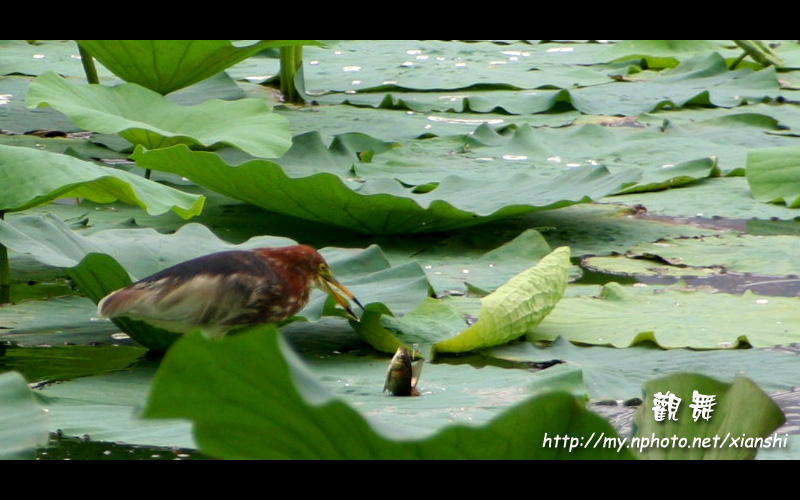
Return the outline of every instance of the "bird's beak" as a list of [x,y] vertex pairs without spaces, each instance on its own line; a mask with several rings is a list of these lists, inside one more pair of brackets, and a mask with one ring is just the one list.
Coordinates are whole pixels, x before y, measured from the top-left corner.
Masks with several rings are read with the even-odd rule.
[[327,292],[334,296],[337,301],[353,319],[357,320],[359,319],[352,310],[347,300],[336,291],[341,291],[345,296],[354,302],[364,311],[364,306],[360,303],[350,291],[331,275],[321,275],[321,282]]

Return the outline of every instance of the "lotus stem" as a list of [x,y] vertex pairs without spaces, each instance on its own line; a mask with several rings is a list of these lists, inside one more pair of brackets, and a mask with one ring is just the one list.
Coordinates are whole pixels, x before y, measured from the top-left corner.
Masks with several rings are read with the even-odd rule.
[[[6,304],[10,302],[10,272],[7,247],[0,242],[0,304]],[[4,220],[4,211],[0,211],[0,220]]]
[[281,91],[286,101],[296,103],[303,101],[295,85],[295,80],[298,69],[302,67],[303,45],[297,45],[295,46],[285,46],[280,48],[280,81]]
[[746,58],[748,54],[747,53],[743,51],[732,63],[729,68],[730,70],[734,70],[738,68],[739,64]]
[[78,43],[78,47],[81,60],[87,79],[88,83],[93,84],[99,84],[99,79],[94,61],[93,56],[90,54]]
[[733,40],[736,45],[743,49],[746,54],[753,58],[756,62],[765,66],[773,65],[777,67],[782,67],[783,61],[777,56],[764,44],[757,40]]

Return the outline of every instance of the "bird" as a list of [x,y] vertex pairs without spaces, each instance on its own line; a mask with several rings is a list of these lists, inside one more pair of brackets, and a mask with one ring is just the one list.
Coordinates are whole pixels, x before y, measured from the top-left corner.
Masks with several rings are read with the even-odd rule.
[[267,323],[278,323],[293,316],[307,305],[312,289],[316,287],[332,295],[352,319],[358,319],[345,297],[353,301],[363,310],[363,306],[348,289],[335,278],[328,264],[316,249],[306,244],[282,247],[265,247],[248,250],[231,250],[214,253],[192,259],[162,270],[105,296],[98,303],[98,317],[105,318],[125,317],[144,321],[159,328],[182,334],[199,329],[210,338],[223,338],[233,329]]

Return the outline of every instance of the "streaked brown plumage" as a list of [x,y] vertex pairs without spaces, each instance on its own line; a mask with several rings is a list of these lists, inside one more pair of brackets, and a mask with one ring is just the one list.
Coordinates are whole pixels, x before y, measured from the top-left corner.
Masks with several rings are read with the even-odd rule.
[[338,302],[352,317],[356,318],[347,301],[335,288],[364,309],[353,294],[335,279],[323,257],[314,248],[304,245],[288,247],[225,251],[196,258],[163,270],[106,296],[98,304],[99,317],[110,318],[124,316],[145,321],[158,327],[183,334],[199,328],[212,337],[223,337],[230,329],[265,323],[277,323],[298,313],[308,302],[312,288],[317,287],[334,296]]

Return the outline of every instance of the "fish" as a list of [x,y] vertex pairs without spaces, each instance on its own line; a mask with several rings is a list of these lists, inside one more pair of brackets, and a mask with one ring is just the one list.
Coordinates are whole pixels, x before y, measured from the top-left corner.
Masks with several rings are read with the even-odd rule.
[[420,359],[414,362],[412,355],[405,346],[399,346],[396,351],[390,362],[383,391],[389,390],[394,396],[419,396],[420,394],[416,388],[423,367],[424,359]]

